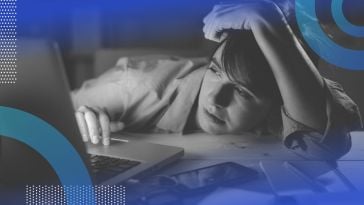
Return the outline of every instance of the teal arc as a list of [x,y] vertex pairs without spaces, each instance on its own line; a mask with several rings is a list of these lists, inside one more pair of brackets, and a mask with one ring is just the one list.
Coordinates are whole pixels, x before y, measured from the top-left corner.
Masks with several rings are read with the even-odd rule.
[[[59,131],[49,124],[41,119],[31,114],[17,109],[1,106],[0,107],[0,135],[17,140],[29,146],[38,152],[43,157],[46,159],[58,176],[62,185],[67,186],[71,185],[80,186],[88,186],[92,187],[92,181],[85,165],[80,156],[69,141]],[[95,204],[95,199],[93,194],[86,199],[84,199],[86,204]],[[65,192],[66,199],[68,202],[72,201],[71,193],[67,193],[67,188]]]

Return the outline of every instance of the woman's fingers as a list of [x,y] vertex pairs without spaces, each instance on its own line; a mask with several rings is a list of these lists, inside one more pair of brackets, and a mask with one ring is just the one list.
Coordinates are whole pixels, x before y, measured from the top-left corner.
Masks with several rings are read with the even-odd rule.
[[[87,127],[87,132],[82,133],[82,130],[81,132],[81,134],[87,133],[87,136],[93,144],[98,144],[100,136],[100,126],[98,118],[96,114],[95,113],[94,109],[91,108],[86,106],[82,106],[78,108],[77,112],[82,113],[83,115],[83,117],[79,114],[77,114],[79,118],[83,118],[83,120],[81,119],[77,121],[80,121],[80,124],[87,123],[85,124],[87,125],[82,127]],[[81,131],[82,129],[80,126]]]
[[98,144],[100,136],[99,126],[99,122],[97,117],[95,113],[93,111],[89,110],[84,113],[84,114],[88,129],[89,133],[89,137],[90,137],[92,143],[94,144]]
[[83,112],[79,111],[76,111],[75,116],[76,116],[76,120],[81,134],[83,141],[86,142],[88,141],[89,136],[87,124],[85,120]]
[[220,14],[221,10],[223,10],[231,7],[233,5],[229,4],[227,5],[215,5],[210,13],[203,19],[204,25],[203,30],[205,38],[213,41],[220,42],[220,40],[218,37],[218,35],[220,31],[219,19],[221,15]]
[[256,15],[256,11],[259,6],[257,2],[251,1],[253,2],[247,2],[236,4],[220,4],[215,6],[212,10],[203,20],[204,25],[203,30],[205,38],[213,41],[220,42],[226,38],[226,34],[224,34],[224,30],[235,29],[239,30],[242,29],[247,30],[251,30],[249,25],[250,19],[254,19]]
[[215,18],[214,19],[215,12],[214,10],[206,16],[203,21],[204,21],[203,33],[204,33],[205,38],[211,40],[216,41],[216,39],[212,37],[213,35],[214,30]]
[[101,138],[101,140],[104,145],[110,145],[110,133],[120,131],[125,127],[124,123],[120,122],[110,122],[110,118],[105,110],[98,108],[93,108],[85,106],[81,106],[75,113],[78,126],[79,126],[82,138],[85,142],[89,140],[94,144],[98,144]]
[[99,123],[101,128],[101,132],[102,140],[103,145],[109,145],[110,143],[110,120],[108,116],[105,111],[101,109],[97,109],[99,119]]

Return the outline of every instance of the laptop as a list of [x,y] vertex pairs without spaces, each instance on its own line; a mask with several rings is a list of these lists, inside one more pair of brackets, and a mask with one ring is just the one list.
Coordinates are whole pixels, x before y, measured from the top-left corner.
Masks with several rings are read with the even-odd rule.
[[[53,126],[65,136],[76,149],[86,165],[95,183],[113,185],[122,183],[129,179],[143,176],[177,160],[183,156],[184,150],[178,147],[149,143],[128,141],[130,142],[112,141],[109,146],[95,145],[83,142],[77,125],[70,97],[69,90],[59,50],[56,45],[45,40],[31,39],[18,39],[17,44],[17,79],[16,84],[0,84],[0,105],[22,110],[39,117]],[[17,141],[4,137],[0,137],[0,183],[11,184],[60,184],[57,177],[47,161],[36,152],[27,146]]]

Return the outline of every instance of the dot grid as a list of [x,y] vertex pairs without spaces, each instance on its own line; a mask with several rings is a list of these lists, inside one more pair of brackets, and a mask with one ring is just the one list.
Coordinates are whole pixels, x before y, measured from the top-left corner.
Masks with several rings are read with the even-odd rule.
[[[25,199],[26,205],[67,205],[65,204],[79,205],[90,204],[92,193],[95,198],[96,205],[126,205],[126,190],[124,186],[110,185],[79,186],[75,185],[68,185],[64,186],[56,185],[26,185]],[[66,198],[65,193],[70,195]]]
[[17,39],[16,35],[17,35],[16,25],[17,19],[16,14],[17,16],[17,0],[0,0],[0,85],[5,84],[15,84],[17,80],[16,64],[17,58],[16,43]]

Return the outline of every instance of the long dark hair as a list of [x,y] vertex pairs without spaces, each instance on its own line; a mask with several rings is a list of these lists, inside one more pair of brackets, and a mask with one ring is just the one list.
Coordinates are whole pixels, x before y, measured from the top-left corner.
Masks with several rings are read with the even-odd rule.
[[269,64],[257,43],[253,34],[251,31],[230,30],[227,37],[224,42],[225,46],[222,52],[221,61],[223,70],[232,81],[237,82],[241,82],[251,89],[255,93],[262,96],[267,97],[277,103],[280,102],[281,96],[274,76]]

